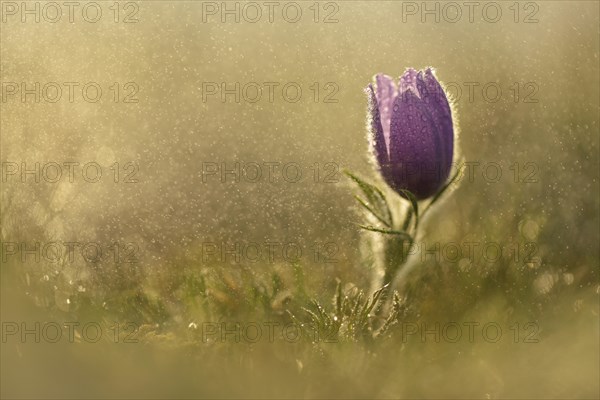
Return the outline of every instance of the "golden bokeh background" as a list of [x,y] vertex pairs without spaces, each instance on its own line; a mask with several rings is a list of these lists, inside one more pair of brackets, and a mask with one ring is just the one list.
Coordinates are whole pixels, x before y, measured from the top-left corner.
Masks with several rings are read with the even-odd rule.
[[[66,5],[60,22],[21,20],[23,3],[2,1],[0,44],[2,95],[1,112],[2,210],[2,322],[134,320],[150,332],[139,344],[33,343],[9,337],[2,344],[2,396],[7,398],[212,397],[562,398],[595,398],[599,395],[598,294],[599,156],[599,5],[596,1],[480,2],[470,22],[467,7],[459,1],[460,19],[445,2],[358,1],[277,3],[272,22],[262,2],[143,1],[118,3],[98,1],[102,14],[95,23],[84,20],[81,2],[70,23]],[[465,176],[423,224],[422,243],[497,243],[504,247],[534,243],[535,261],[523,264],[523,258],[489,263],[477,256],[415,262],[411,274],[422,321],[538,321],[540,343],[406,344],[386,341],[377,351],[350,343],[308,349],[297,344],[200,344],[186,337],[191,321],[263,319],[230,286],[219,291],[226,313],[209,316],[195,309],[182,289],[187,276],[224,269],[236,279],[240,263],[258,281],[275,271],[289,277],[302,268],[308,294],[328,304],[338,281],[370,290],[375,267],[370,261],[367,242],[355,223],[360,220],[353,197],[355,189],[341,172],[346,168],[374,182],[378,181],[367,152],[364,88],[378,71],[399,77],[406,67],[433,67],[453,98],[459,132],[457,154],[476,168],[471,180]],[[76,261],[57,264],[13,254],[9,244],[69,242],[133,244],[136,264]],[[291,266],[278,249],[274,261],[234,263],[214,257],[204,260],[207,242],[221,247],[269,242],[296,244],[304,250],[298,266]],[[21,178],[21,168],[76,162],[74,181]],[[261,179],[205,174],[210,168],[235,168],[236,162],[249,169],[261,165]],[[81,179],[82,164],[99,165],[103,176],[97,183]],[[316,245],[333,244],[335,263],[314,257]],[[83,97],[84,85],[103,89],[97,103]],[[222,8],[237,6],[242,13],[238,24],[231,15],[221,22]],[[238,82],[240,102],[231,94],[222,99],[221,83],[234,87]],[[49,90],[21,97],[22,83],[34,89],[36,82]],[[430,14],[422,21],[421,7],[440,8],[439,23]],[[298,22],[287,22],[282,8],[291,7],[287,18],[302,9]],[[277,166],[272,183],[266,177],[269,163]],[[52,103],[55,84],[62,88],[62,98]],[[47,2],[28,2],[27,7],[45,9]],[[252,23],[256,3],[264,14]],[[68,83],[73,83],[73,101],[68,100]],[[291,101],[298,86],[303,92],[297,101]],[[263,97],[253,101],[257,86]],[[275,85],[269,100],[267,83]],[[489,22],[499,8],[498,22]]]

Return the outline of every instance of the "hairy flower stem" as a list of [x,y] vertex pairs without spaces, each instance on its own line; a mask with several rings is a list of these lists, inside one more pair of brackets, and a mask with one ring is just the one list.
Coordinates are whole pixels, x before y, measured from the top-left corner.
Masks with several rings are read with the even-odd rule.
[[387,285],[392,283],[397,273],[406,262],[408,257],[408,252],[412,244],[412,241],[402,236],[392,236],[386,238],[384,249],[384,270],[385,268],[384,274],[383,285]]

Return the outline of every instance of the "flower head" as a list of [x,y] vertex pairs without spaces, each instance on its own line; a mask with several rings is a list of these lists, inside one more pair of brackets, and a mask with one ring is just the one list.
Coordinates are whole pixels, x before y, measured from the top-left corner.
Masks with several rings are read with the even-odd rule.
[[408,190],[418,199],[425,199],[437,193],[446,181],[452,167],[454,133],[451,110],[446,95],[430,68],[423,71],[417,71],[411,68],[404,73],[397,84],[392,77],[381,74],[376,75],[374,84],[368,86],[371,145],[379,169],[386,182],[395,190],[402,194],[402,190]]

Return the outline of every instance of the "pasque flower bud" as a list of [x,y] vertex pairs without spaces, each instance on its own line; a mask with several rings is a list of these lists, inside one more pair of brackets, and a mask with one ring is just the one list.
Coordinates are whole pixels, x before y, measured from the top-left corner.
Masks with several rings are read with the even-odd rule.
[[366,90],[369,98],[370,142],[378,167],[385,181],[395,190],[404,196],[403,190],[409,191],[419,200],[428,198],[437,193],[448,179],[452,164],[454,140],[454,132],[451,109],[446,95],[430,68],[423,71],[409,69],[404,73],[397,84],[392,77],[381,74],[376,75],[374,85],[370,83]]

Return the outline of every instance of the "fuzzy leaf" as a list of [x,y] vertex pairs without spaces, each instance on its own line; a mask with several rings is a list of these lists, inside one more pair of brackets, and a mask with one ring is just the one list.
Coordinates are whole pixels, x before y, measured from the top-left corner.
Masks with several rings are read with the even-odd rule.
[[423,212],[422,217],[427,212],[436,201],[440,199],[443,194],[445,193],[449,186],[453,184],[456,180],[460,174],[461,170],[459,167],[451,179],[436,193]]
[[403,231],[406,231],[408,228],[412,219],[413,214],[412,207],[407,211],[406,215],[402,228]]
[[428,207],[432,204],[434,203],[442,196],[449,186],[453,184],[454,182],[458,177],[462,169],[458,168],[453,177],[438,191],[432,199]]
[[402,195],[403,195],[408,199],[411,204],[412,212],[414,213],[415,219],[415,230],[417,226],[418,228],[419,218],[419,213],[418,202],[416,198],[411,192],[407,190],[401,189],[400,191]]
[[375,218],[381,222],[386,226],[391,227],[389,222],[387,221],[382,217],[367,204],[360,197],[356,196],[355,197],[355,198],[359,204],[372,214]]
[[369,211],[379,220],[389,227],[393,226],[393,218],[386,198],[383,192],[379,188],[364,181],[348,171],[344,171],[346,175],[354,181],[359,187],[365,196],[367,201],[359,201],[363,207],[364,207]]
[[407,239],[412,240],[412,238],[407,232],[399,230],[384,229],[380,229],[375,227],[362,225],[359,225],[360,228],[370,231],[375,232],[386,234],[403,236]]

